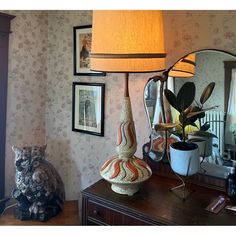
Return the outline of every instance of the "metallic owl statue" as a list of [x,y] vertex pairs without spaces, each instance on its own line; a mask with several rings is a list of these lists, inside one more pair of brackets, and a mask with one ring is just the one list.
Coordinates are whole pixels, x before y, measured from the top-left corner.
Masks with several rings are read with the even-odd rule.
[[18,147],[14,146],[12,148],[15,153],[15,163],[16,171],[15,180],[17,189],[13,190],[12,195],[18,202],[18,204],[15,210],[15,218],[22,220],[28,220],[33,219],[41,221],[46,221],[52,217],[58,214],[62,209],[64,204],[65,196],[64,185],[58,173],[51,163],[45,160],[45,153],[46,145],[41,147],[39,146]]

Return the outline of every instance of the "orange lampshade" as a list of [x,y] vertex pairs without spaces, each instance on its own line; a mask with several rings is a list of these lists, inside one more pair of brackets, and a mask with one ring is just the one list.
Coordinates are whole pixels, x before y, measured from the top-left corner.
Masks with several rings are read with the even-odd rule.
[[160,71],[165,69],[165,60],[166,56],[164,46],[163,20],[162,11],[154,10],[95,10],[93,13],[92,40],[91,55],[91,69],[96,71],[113,72],[145,72]]
[[171,77],[177,77],[184,78],[191,77],[195,75],[195,65],[196,67],[195,60],[195,53],[192,53],[183,58],[176,63],[170,71],[168,75]]

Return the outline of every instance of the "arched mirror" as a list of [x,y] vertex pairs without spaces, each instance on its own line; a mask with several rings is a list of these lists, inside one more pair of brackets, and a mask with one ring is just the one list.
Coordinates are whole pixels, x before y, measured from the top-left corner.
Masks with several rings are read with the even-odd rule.
[[[205,116],[200,122],[209,124],[209,131],[217,136],[217,138],[213,138],[211,155],[204,159],[200,172],[207,175],[225,178],[230,169],[236,165],[236,145],[235,141],[236,133],[236,109],[235,105],[236,99],[236,56],[226,52],[217,50],[206,50],[202,50],[190,53],[195,57],[188,61],[190,54],[186,55],[178,61],[168,70],[169,74],[164,83],[158,78],[149,80],[145,87],[144,96],[145,107],[150,127],[150,142],[143,146],[143,151],[144,155],[153,162],[164,161],[168,162],[163,155],[163,151],[170,143],[175,141],[178,137],[169,134],[166,141],[163,130],[159,132],[154,129],[156,124],[163,122],[163,117],[161,111],[161,96],[163,99],[164,112],[167,123],[175,122],[178,117],[176,113],[161,94],[161,84],[176,94],[180,89],[182,85],[188,81],[194,82],[196,89],[196,94],[194,102],[198,103],[203,91],[209,83],[214,82],[215,86],[213,91],[210,97],[204,106],[209,107],[219,106],[216,108],[205,112]],[[177,74],[172,74],[170,69],[174,67],[184,60],[190,62],[192,67],[192,71],[190,75],[185,77]]]

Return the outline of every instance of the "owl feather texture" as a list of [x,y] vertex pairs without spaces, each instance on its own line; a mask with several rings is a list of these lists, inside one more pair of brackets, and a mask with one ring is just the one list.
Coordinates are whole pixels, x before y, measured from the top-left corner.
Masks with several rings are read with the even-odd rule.
[[54,167],[49,161],[45,160],[45,153],[46,145],[44,146],[26,146],[21,148],[14,146],[12,148],[15,153],[15,163],[16,173],[15,177],[16,189],[13,190],[12,195],[18,202],[18,206],[15,210],[15,217],[22,220],[28,220],[33,219],[41,221],[46,221],[52,217],[58,214],[63,208],[64,203],[65,199],[65,193],[63,181],[57,171]]

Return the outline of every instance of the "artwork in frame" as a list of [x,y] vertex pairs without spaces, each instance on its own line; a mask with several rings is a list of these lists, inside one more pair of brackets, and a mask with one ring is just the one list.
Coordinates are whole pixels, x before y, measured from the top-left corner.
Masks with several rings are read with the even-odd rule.
[[91,83],[73,82],[73,92],[72,115],[72,130],[75,131],[95,135],[100,136],[104,136],[104,112],[105,90],[105,84],[101,83]]
[[90,57],[92,38],[92,25],[85,25],[83,26],[77,26],[73,27],[73,37],[74,57],[74,75],[89,76],[104,76],[107,74],[103,72],[97,72],[90,70]]

